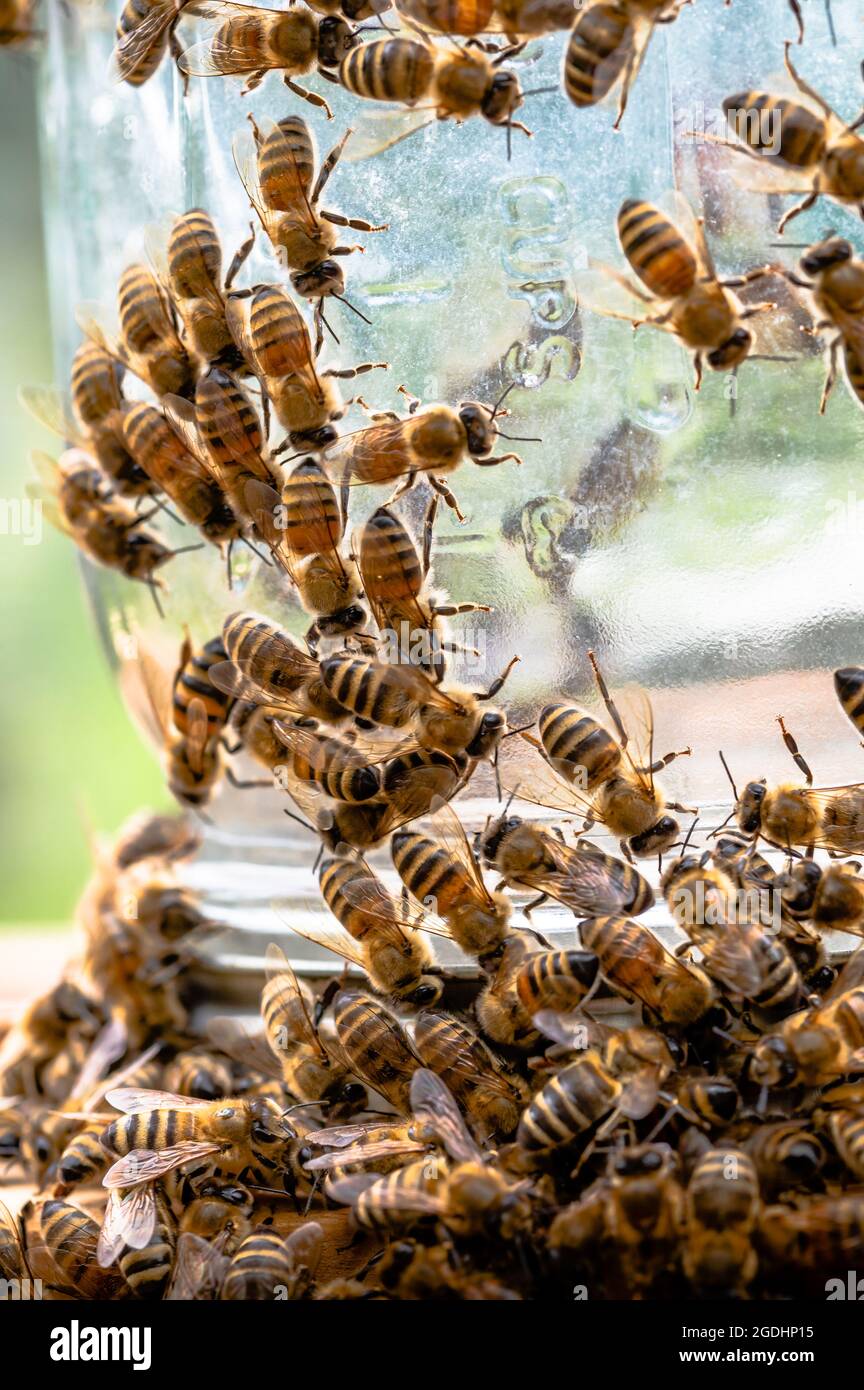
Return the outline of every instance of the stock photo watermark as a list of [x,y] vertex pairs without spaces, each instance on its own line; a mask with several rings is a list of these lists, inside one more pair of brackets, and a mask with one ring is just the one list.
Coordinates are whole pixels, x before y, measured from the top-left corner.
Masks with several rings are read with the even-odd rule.
[[729,140],[731,131],[746,145],[766,156],[777,156],[782,146],[782,110],[777,106],[761,109],[756,107],[723,109],[719,106],[707,105],[703,102],[697,102],[690,106],[673,106],[673,123],[677,135],[698,140]]
[[0,536],[20,538],[25,546],[33,546],[41,543],[43,535],[43,513],[41,500],[26,498],[0,498]]

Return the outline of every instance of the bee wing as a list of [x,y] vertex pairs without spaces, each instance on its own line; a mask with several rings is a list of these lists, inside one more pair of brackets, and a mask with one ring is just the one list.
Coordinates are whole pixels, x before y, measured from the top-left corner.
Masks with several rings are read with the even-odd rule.
[[323,1055],[327,1053],[320,1039],[312,1016],[309,1009],[310,1000],[283,951],[279,946],[272,942],[267,945],[265,956],[267,980],[278,982],[279,988],[280,1011],[284,1013],[290,1011],[293,1018],[298,1013],[294,1008],[295,1000],[300,1006],[299,1017],[301,1021],[299,1034],[295,1041],[302,1042],[312,1046]]
[[[817,848],[836,851],[842,854],[855,854],[864,849],[864,836],[860,824],[860,813],[864,808],[864,783],[817,789],[811,788],[802,789],[802,799],[815,811],[821,828],[807,843]],[[850,813],[848,825],[833,819],[838,809],[843,809],[844,800]]]
[[565,1014],[551,1009],[542,1009],[532,1016],[532,1021],[542,1033],[553,1041],[568,1048],[581,1051],[590,1046],[599,1046],[615,1035],[616,1030],[601,1024],[576,1011]]
[[40,450],[31,450],[29,458],[32,470],[44,490],[51,495],[56,494],[61,478],[61,474],[57,461],[49,454]]
[[601,916],[620,912],[632,895],[632,888],[626,893],[602,860],[591,854],[563,844],[550,835],[545,850],[555,866],[551,872],[533,872],[530,876],[531,887],[546,893],[580,916]]
[[17,394],[19,402],[36,421],[67,442],[80,444],[86,443],[69,404],[56,388],[49,386],[28,385],[20,387]]
[[467,877],[478,900],[489,907],[493,907],[493,898],[487,887],[478,863],[469,842],[460,818],[449,803],[439,799],[433,806],[428,820],[430,837],[439,841],[450,858]]
[[172,722],[172,682],[169,675],[156,658],[143,644],[139,637],[137,641],[137,654],[134,658],[122,661],[119,678],[121,687],[127,706],[141,729],[158,745],[163,746],[167,738]]
[[443,1210],[443,1204],[439,1199],[418,1189],[387,1189],[381,1179],[372,1174],[355,1174],[325,1184],[325,1194],[336,1201],[353,1207],[361,1195],[372,1188],[378,1188],[374,1198],[376,1207],[396,1213],[423,1215],[440,1215]]
[[[413,771],[392,794],[378,827],[382,838],[405,825],[425,815],[434,801],[441,799],[441,783],[442,769],[440,765],[433,767],[422,767]],[[466,780],[453,763],[453,787],[449,795],[454,796]]]
[[626,738],[622,743],[622,749],[638,781],[649,794],[654,794],[654,779],[650,769],[654,759],[654,723],[653,710],[647,693],[639,687],[631,686],[614,695]]
[[231,661],[215,663],[208,673],[209,678],[217,689],[241,701],[271,708],[292,716],[303,714],[303,707],[301,701],[286,694],[280,697],[271,694]]
[[[386,482],[405,474],[415,467],[409,446],[410,420],[378,422],[350,434],[342,435],[337,452],[329,456],[326,462],[329,473],[340,483],[347,481],[353,485],[368,485],[370,480]],[[362,472],[362,477],[352,476]]]
[[68,1098],[71,1103],[86,1098],[113,1063],[121,1057],[126,1050],[128,1043],[128,1032],[125,1022],[118,1016],[111,1019],[102,1029],[93,1042],[89,1050]]
[[209,725],[206,707],[202,699],[195,697],[189,703],[187,710],[187,718],[188,724],[186,738],[189,764],[193,771],[200,772],[203,765],[203,757],[208,740],[209,732]]
[[165,1301],[197,1301],[207,1298],[213,1298],[224,1280],[230,1261],[222,1252],[217,1243],[209,1241],[190,1232],[184,1232],[178,1237],[172,1282],[165,1296]]
[[144,1089],[132,1087],[111,1089],[105,1095],[105,1099],[116,1109],[128,1114],[145,1113],[158,1109],[166,1108],[188,1110],[200,1109],[204,1103],[199,1099],[159,1090]]
[[276,64],[264,61],[260,51],[256,54],[246,47],[237,47],[225,42],[219,33],[219,26],[228,20],[237,21],[246,17],[258,25],[263,15],[274,14],[272,10],[235,3],[231,0],[202,0],[185,7],[185,13],[195,16],[205,21],[205,27],[212,31],[208,37],[186,49],[177,61],[180,70],[191,75],[203,76],[240,74],[257,71]]
[[436,114],[430,114],[430,108],[426,105],[409,108],[363,111],[356,121],[353,134],[342,157],[348,162],[358,162],[378,155],[434,123],[437,118]]
[[450,1156],[457,1162],[483,1162],[482,1152],[470,1133],[454,1098],[448,1087],[433,1071],[420,1067],[412,1077],[410,1091],[412,1112],[430,1128]]
[[738,923],[725,923],[722,930],[708,935],[704,941],[700,939],[699,943],[704,959],[704,969],[712,976],[717,978],[730,992],[752,998],[764,982],[758,963],[748,945],[747,936],[738,930]]
[[320,1262],[324,1247],[324,1231],[319,1222],[309,1220],[288,1235],[285,1240],[285,1250],[295,1267],[304,1267],[314,1274]]
[[166,0],[165,4],[154,6],[136,26],[117,40],[108,64],[108,79],[115,83],[125,81],[134,75],[140,65],[163,40],[171,24],[177,17],[179,6],[174,0]]
[[247,125],[235,134],[232,144],[234,163],[251,203],[268,235],[272,238],[271,229],[279,219],[274,214],[292,213],[298,225],[316,231],[317,225],[308,198],[308,191],[290,143],[274,120],[262,120],[257,123],[262,136],[280,160],[283,171],[277,201],[266,202],[261,188],[258,161],[258,145],[251,127]]
[[166,420],[174,432],[183,442],[188,452],[198,460],[206,470],[209,476],[213,476],[208,463],[204,463],[206,456],[198,428],[194,404],[178,396],[168,393],[161,399],[161,404]]
[[360,876],[345,883],[342,890],[347,901],[359,911],[376,922],[376,934],[380,939],[387,940],[398,949],[404,949],[408,939],[406,928],[424,930],[448,937],[450,933],[446,924],[421,905],[404,899],[397,899],[390,895],[378,879],[370,874]]
[[587,269],[575,273],[575,280],[581,303],[590,311],[603,317],[615,318],[632,323],[645,318],[647,312],[654,313],[665,301],[650,296],[647,290],[641,287],[645,298],[640,297],[621,272],[605,264],[591,259]]
[[123,1197],[115,1190],[109,1191],[103,1222],[97,1244],[97,1258],[100,1265],[106,1268],[113,1264],[125,1246],[138,1250],[145,1248],[151,1239],[155,1230],[157,1211],[153,1190],[149,1187],[139,1187]]
[[529,765],[511,760],[500,765],[501,785],[517,799],[564,812],[571,815],[592,816],[599,823],[604,823],[593,811],[590,796],[568,783],[555,769],[555,764],[539,754]]
[[628,1118],[634,1120],[643,1119],[655,1109],[659,1096],[661,1081],[660,1073],[654,1068],[646,1068],[624,1083],[623,1091],[618,1103],[618,1109]]
[[296,563],[291,551],[286,542],[286,531],[279,523],[282,501],[279,493],[267,484],[256,479],[247,481],[244,488],[244,502],[247,512],[275,558],[294,584],[298,583]]
[[158,1151],[140,1149],[131,1151],[119,1159],[108,1169],[103,1178],[103,1185],[108,1188],[124,1188],[152,1182],[185,1163],[219,1152],[219,1145],[201,1141],[185,1141]]
[[323,1172],[353,1163],[372,1162],[379,1159],[427,1152],[427,1146],[407,1139],[383,1139],[369,1142],[360,1142],[352,1146],[316,1156],[303,1165],[307,1172]]
[[211,1041],[229,1057],[277,1080],[282,1080],[282,1069],[264,1033],[253,1033],[237,1020],[226,1016],[216,1016],[207,1021],[207,1034]]
[[[366,956],[359,944],[344,931],[330,928],[306,925],[300,928],[293,919],[290,923],[291,930],[305,939],[342,958],[356,965],[366,973]],[[279,904],[273,903],[274,909],[278,911],[281,918],[289,926],[288,920],[279,909]]]

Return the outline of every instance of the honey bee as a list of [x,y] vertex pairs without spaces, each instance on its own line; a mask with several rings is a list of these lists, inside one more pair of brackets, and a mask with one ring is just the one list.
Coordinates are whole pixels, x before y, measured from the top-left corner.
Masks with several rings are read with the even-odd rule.
[[287,116],[277,123],[269,122],[261,129],[250,114],[250,128],[235,136],[233,147],[235,164],[251,203],[281,263],[289,270],[292,286],[301,297],[318,301],[316,320],[320,328],[324,297],[331,296],[344,301],[344,274],[337,259],[361,248],[339,244],[338,227],[365,232],[387,231],[388,224],[375,225],[361,218],[347,218],[335,211],[319,210],[320,198],[350,136],[349,130],[329,153],[315,178],[317,155],[314,138],[306,122],[299,116]]
[[[159,594],[166,586],[156,575],[157,570],[179,555],[199,548],[195,545],[170,549],[157,532],[146,524],[148,517],[108,491],[99,493],[100,484],[91,458],[79,449],[65,451],[58,461],[45,454],[33,453],[31,460],[39,482],[27,490],[42,503],[45,516],[57,529],[74,541],[77,547],[96,565],[116,571],[126,578],[146,585],[150,590],[158,612],[162,615]],[[90,491],[91,501],[84,507],[81,500],[86,489]]]
[[345,858],[323,860],[319,870],[319,881],[325,902],[348,936],[306,925],[295,928],[301,935],[359,965],[367,974],[374,988],[395,1002],[417,1006],[434,1004],[441,998],[443,981],[433,973],[433,956],[418,929],[446,932],[444,924],[425,909],[393,899],[374,873],[363,862]]
[[762,91],[742,91],[726,97],[722,104],[729,126],[742,144],[732,143],[732,148],[762,166],[757,177],[761,191],[783,193],[807,190],[805,198],[784,214],[777,226],[780,235],[789,221],[814,205],[820,197],[829,197],[842,206],[864,207],[864,142],[856,132],[857,121],[850,124],[837,115],[820,94],[801,78],[790,58],[791,43],[785,43],[785,67],[791,82],[809,104]]
[[274,1231],[258,1230],[245,1237],[231,1259],[220,1294],[222,1300],[271,1300],[275,1297],[293,1300],[302,1298],[308,1291],[314,1279],[324,1248],[324,1232],[320,1224],[314,1221],[308,1221],[285,1237]]
[[501,951],[485,965],[488,980],[475,1002],[476,1017],[484,1035],[496,1044],[528,1049],[536,1043],[538,1035],[535,1025],[522,1000],[517,987],[519,973],[531,951],[527,933],[511,931],[504,940]]
[[399,0],[397,11],[415,24],[442,34],[471,37],[490,31],[503,30],[510,42],[515,44],[518,37],[531,37],[572,28],[575,11],[574,0]]
[[231,1094],[233,1080],[230,1066],[222,1059],[203,1049],[199,1048],[179,1054],[164,1070],[165,1087],[194,1099],[213,1101]]
[[186,6],[186,12],[206,21],[211,30],[209,37],[186,49],[177,60],[181,71],[192,76],[241,75],[246,78],[245,93],[256,88],[270,70],[282,70],[284,82],[291,92],[323,110],[332,119],[332,112],[324,99],[300,86],[294,79],[314,71],[326,72],[337,68],[345,55],[358,41],[355,31],[341,16],[331,14],[319,19],[309,8],[298,6],[286,12],[233,3],[229,0],[196,0]]
[[782,272],[790,282],[808,292],[814,311],[815,331],[827,337],[827,370],[818,412],[823,415],[836,380],[841,353],[848,387],[853,398],[860,405],[864,405],[864,262],[855,257],[851,243],[841,237],[831,236],[807,249],[799,264],[805,278],[791,272]]
[[176,61],[181,51],[174,32],[184,9],[184,0],[126,0],[118,18],[115,47],[112,56],[110,71],[116,81],[123,81],[134,87],[141,87],[154,75],[168,50]]
[[415,899],[429,906],[445,921],[453,939],[462,950],[482,961],[497,954],[507,939],[512,908],[509,899],[501,892],[489,892],[460,820],[454,810],[445,803],[436,807],[428,822],[428,834],[407,830],[397,831],[391,838],[391,852],[394,865],[405,886]]
[[580,931],[583,946],[598,957],[602,974],[615,990],[637,998],[649,1012],[668,1026],[685,1029],[699,1023],[707,1015],[715,1000],[714,988],[704,969],[674,957],[646,925],[619,916],[610,916],[581,922]]
[[858,732],[864,734],[864,668],[851,666],[835,670],[834,675],[834,687],[842,709]]
[[351,1080],[338,1058],[332,1055],[322,1040],[314,1019],[314,1002],[307,987],[298,979],[282,951],[271,943],[267,950],[267,980],[261,998],[261,1013],[270,1047],[280,1059],[284,1081],[290,1092],[302,1101],[324,1099],[337,1100],[362,1107],[366,1099],[364,1087]]
[[594,0],[576,15],[565,55],[563,77],[564,91],[574,105],[580,108],[590,107],[602,101],[620,80],[621,88],[617,115],[613,129],[618,129],[626,109],[630,88],[640,68],[655,26],[670,23],[676,19],[687,0]]
[[510,887],[537,891],[539,895],[522,909],[527,916],[551,896],[579,915],[597,915],[613,911],[641,913],[653,905],[654,893],[647,881],[633,866],[604,853],[585,840],[580,840],[574,848],[565,843],[560,831],[505,813],[487,825],[480,839],[485,862],[499,872],[503,883]]
[[466,650],[447,640],[441,624],[441,618],[471,612],[490,612],[490,605],[471,603],[451,604],[427,592],[431,555],[432,532],[438,499],[436,494],[428,508],[424,528],[422,560],[404,524],[386,507],[379,507],[354,537],[353,545],[364,590],[381,634],[397,638],[400,662],[404,659],[403,648],[407,645],[408,663],[417,665],[440,683],[445,673],[445,652]]
[[127,1283],[137,1298],[147,1300],[157,1300],[162,1298],[172,1277],[177,1241],[177,1223],[164,1194],[157,1188],[154,1193],[155,1213],[155,1223],[153,1233],[146,1245],[139,1248],[129,1247],[119,1255],[117,1263]]
[[223,279],[222,270],[222,248],[212,217],[203,208],[194,208],[169,220],[167,225],[157,224],[147,229],[147,246],[151,261],[182,324],[185,340],[198,365],[221,366],[228,371],[242,371],[246,367],[243,355],[235,341],[226,316],[226,297],[254,244],[254,234],[243,243],[233,258]]
[[738,1087],[731,1078],[719,1073],[710,1074],[698,1072],[686,1071],[675,1080],[675,1107],[691,1123],[702,1129],[716,1130],[726,1128],[735,1118],[741,1099]]
[[864,852],[864,784],[855,784],[825,789],[814,788],[812,772],[782,717],[777,717],[784,743],[805,779],[805,787],[787,783],[770,789],[765,779],[748,782],[739,796],[730,775],[735,801],[734,814],[738,825],[745,834],[758,837],[787,852],[795,845],[823,849],[843,855]]
[[479,1136],[486,1140],[513,1135],[528,1098],[528,1087],[512,1069],[505,1069],[478,1035],[463,1021],[452,1015],[424,1008],[417,1017],[414,1028],[414,1041],[424,1066],[438,1075],[464,1110]]
[[[392,1240],[376,1270],[376,1277],[381,1289],[401,1301],[424,1301],[436,1299],[453,1299],[487,1301],[519,1301],[520,1295],[490,1274],[480,1271],[464,1272],[450,1244],[429,1246],[413,1239]],[[367,1298],[375,1296],[369,1289],[360,1295]]]
[[228,1181],[212,1180],[201,1184],[195,1197],[183,1210],[179,1222],[180,1238],[188,1233],[209,1242],[221,1237],[221,1248],[230,1255],[242,1239],[250,1233],[255,1202],[252,1192],[246,1186]]
[[96,1258],[99,1236],[99,1225],[80,1208],[60,1199],[46,1198],[27,1203],[21,1213],[21,1224],[26,1235],[27,1261],[34,1276],[63,1296],[92,1301],[98,1301],[121,1297],[127,1286],[123,1277],[117,1270],[100,1264]]
[[569,1012],[584,1002],[597,981],[599,966],[598,958],[590,951],[572,950],[541,951],[530,954],[516,975],[516,989],[526,1010],[532,1017],[542,1010]]
[[101,1143],[101,1136],[105,1127],[105,1121],[100,1119],[85,1124],[64,1147],[56,1162],[57,1185],[55,1189],[55,1196],[66,1196],[73,1187],[101,1178],[107,1164],[107,1158]]
[[750,1055],[747,1076],[756,1084],[769,1087],[786,1088],[794,1086],[826,1086],[851,1071],[861,1070],[864,1065],[864,989],[861,984],[862,954],[860,948],[846,964],[822,1001],[817,1005],[784,1019],[780,1025],[756,1041]]
[[[388,506],[413,487],[418,475],[422,476],[453,510],[460,521],[466,520],[443,477],[457,469],[467,455],[479,467],[492,467],[511,459],[521,465],[522,459],[516,454],[492,455],[496,439],[503,436],[495,422],[503,414],[502,405],[511,384],[493,407],[472,401],[462,403],[457,410],[443,404],[421,405],[419,400],[400,388],[409,401],[408,416],[401,417],[393,411],[372,413],[372,424],[342,441],[339,454],[330,462],[330,470],[339,481],[359,485],[397,483]],[[366,44],[362,51],[368,52],[376,44]]]
[[114,335],[105,323],[101,312],[86,305],[80,307],[77,314],[79,325],[88,338],[145,382],[158,397],[173,394],[190,398],[194,395],[196,375],[193,364],[177,332],[171,304],[154,271],[144,264],[132,264],[122,272],[118,285],[119,335]]
[[333,1017],[338,1043],[351,1072],[386,1099],[397,1112],[406,1115],[411,1113],[410,1096],[411,1077],[421,1064],[420,1058],[405,1032],[396,1019],[380,1001],[360,993],[343,989],[338,992],[333,1002]]
[[339,725],[350,718],[352,712],[332,695],[324,681],[319,663],[302,648],[292,636],[266,618],[253,613],[236,612],[227,617],[223,626],[223,640],[229,659],[228,666],[212,668],[211,678],[220,689],[226,689],[240,699],[246,699],[293,717],[318,719],[333,725]]
[[800,1119],[758,1125],[741,1142],[755,1164],[763,1190],[770,1194],[776,1194],[811,1184],[827,1162],[827,1153],[820,1139]]
[[626,307],[599,288],[594,306],[602,314],[630,322],[635,330],[644,323],[676,337],[693,355],[696,391],[700,389],[704,364],[715,371],[736,371],[754,348],[754,335],[745,321],[776,306],[768,301],[743,305],[733,291],[777,272],[771,267],[757,267],[735,277],[719,279],[701,221],[694,218],[685,204],[679,201],[678,214],[690,227],[687,236],[660,209],[641,199],[625,200],[618,213],[617,230],[622,252],[641,284],[604,267],[604,277],[616,284],[628,300]]
[[696,1164],[687,1187],[685,1212],[686,1226],[682,1256],[684,1272],[698,1293],[704,1296],[743,1296],[757,1274],[758,1258],[752,1241],[761,1209],[759,1181],[753,1161],[742,1149],[710,1149]]
[[795,917],[803,916],[818,927],[861,935],[864,930],[864,881],[859,876],[860,866],[856,863],[834,864],[823,867],[810,858],[794,860],[785,873],[778,876],[777,881],[784,909]]
[[[589,652],[595,680],[616,732],[614,737],[591,716],[576,708],[558,703],[544,708],[539,717],[540,740],[522,733],[542,754],[547,769],[533,764],[526,783],[511,781],[508,789],[523,799],[567,812],[582,811],[586,831],[595,821],[605,825],[617,837],[626,858],[660,855],[673,844],[681,829],[677,820],[665,813],[667,809],[685,812],[689,809],[675,802],[666,802],[653,776],[679,756],[689,755],[690,748],[653,759],[653,716],[647,696],[639,690],[631,695],[633,711],[626,726],[607,688],[593,653]],[[637,900],[646,900],[642,886],[621,881],[620,891],[638,890]]]
[[762,1213],[758,1228],[760,1255],[764,1263],[783,1271],[786,1287],[793,1273],[806,1281],[813,1280],[820,1296],[826,1295],[825,1275],[854,1267],[864,1245],[864,1204],[859,1193],[845,1195],[809,1197],[796,1206],[786,1204],[767,1207]]
[[256,287],[249,298],[231,297],[227,312],[232,331],[250,367],[261,382],[265,397],[288,434],[287,443],[299,453],[321,451],[338,438],[334,422],[340,420],[351,402],[343,402],[335,383],[338,378],[351,378],[388,365],[384,363],[365,363],[353,368],[317,370],[308,329],[298,308],[285,289],[275,284]]
[[492,125],[506,127],[509,151],[513,128],[531,134],[513,115],[524,103],[524,94],[515,71],[502,66],[515,49],[503,48],[492,57],[480,48],[437,45],[418,31],[411,37],[401,34],[368,42],[350,49],[339,64],[338,81],[358,98],[385,103],[398,103],[404,110],[371,125],[369,137],[352,152],[353,159],[382,151],[436,120],[454,119],[458,124],[474,116],[482,116]]
[[258,484],[247,487],[247,499],[258,529],[270,547],[273,557],[292,580],[302,607],[313,618],[305,637],[307,646],[314,651],[322,637],[344,636],[362,629],[368,617],[360,601],[361,585],[355,562],[341,554],[340,545],[344,523],[334,489],[315,461],[310,458],[293,470],[286,479],[280,496],[275,490]]

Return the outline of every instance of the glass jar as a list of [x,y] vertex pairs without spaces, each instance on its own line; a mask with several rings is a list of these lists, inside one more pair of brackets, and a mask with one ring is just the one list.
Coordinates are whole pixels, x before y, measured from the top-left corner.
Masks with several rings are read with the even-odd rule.
[[[635,681],[650,691],[656,718],[655,751],[693,747],[664,774],[671,798],[700,808],[706,828],[728,813],[730,791],[717,754],[721,747],[736,778],[784,779],[793,771],[774,718],[782,712],[823,785],[849,781],[855,738],[833,698],[830,669],[862,657],[862,597],[856,459],[862,440],[862,417],[842,384],[820,418],[821,358],[794,318],[769,360],[747,362],[737,377],[709,373],[697,397],[689,357],[670,336],[594,314],[583,285],[593,259],[624,269],[614,230],[617,208],[628,196],[663,201],[675,187],[701,212],[720,268],[730,274],[781,256],[774,230],[783,201],[740,188],[734,158],[703,137],[724,133],[720,101],[728,92],[775,84],[793,22],[780,0],[701,4],[654,33],[619,133],[609,106],[578,112],[557,89],[529,96],[521,113],[534,135],[514,131],[509,162],[504,133],[481,121],[434,123],[373,159],[351,161],[351,145],[332,176],[327,198],[348,215],[391,224],[345,262],[349,297],[369,323],[332,301],[327,313],[341,342],[324,346],[324,364],[389,360],[392,369],[362,378],[362,393],[377,409],[398,409],[400,383],[425,401],[494,400],[512,383],[506,432],[543,441],[517,444],[525,463],[486,470],[464,464],[453,481],[467,524],[440,507],[435,537],[434,578],[454,601],[494,604],[494,611],[453,620],[454,635],[482,654],[452,668],[453,677],[479,686],[519,655],[504,692],[512,726],[526,723],[556,694],[597,705],[586,650],[595,650],[611,686]],[[74,311],[81,300],[112,302],[119,272],[144,253],[144,228],[169,214],[203,204],[217,220],[227,261],[248,232],[251,210],[232,161],[231,142],[251,109],[258,118],[298,112],[313,126],[322,156],[362,114],[354,97],[314,76],[307,83],[333,106],[333,122],[288,92],[275,74],[245,97],[237,79],[191,79],[187,96],[172,64],[138,90],[108,80],[114,6],[49,6],[41,98],[45,184],[58,376],[63,381],[79,336]],[[212,951],[210,985],[247,997],[268,939],[279,938],[302,971],[330,973],[333,963],[290,929],[318,907],[314,839],[283,815],[285,797],[276,788],[237,791],[226,783],[210,809],[202,855],[190,873],[215,913],[234,927]],[[216,634],[227,612],[259,610],[299,636],[308,624],[287,583],[248,552],[238,559],[231,592],[217,554],[209,548],[171,563],[163,621],[144,589],[84,566],[109,656],[128,667],[128,634],[135,623],[170,672],[185,624],[199,643]],[[804,6],[810,42],[794,53],[804,75],[850,118],[859,101],[857,22],[852,6],[834,5],[838,47],[830,48],[822,7]],[[513,62],[525,89],[559,87],[564,34],[533,41]],[[845,209],[818,207],[793,223],[796,243],[817,239],[827,220],[861,247],[860,224]],[[475,826],[499,805],[486,767],[467,788],[460,811]],[[573,917],[548,904],[534,919],[548,940],[573,941]],[[259,232],[242,284],[282,278]],[[385,500],[384,489],[354,488],[351,524]],[[417,527],[426,502],[420,486],[400,504],[403,517]],[[343,428],[366,423],[354,407]]]

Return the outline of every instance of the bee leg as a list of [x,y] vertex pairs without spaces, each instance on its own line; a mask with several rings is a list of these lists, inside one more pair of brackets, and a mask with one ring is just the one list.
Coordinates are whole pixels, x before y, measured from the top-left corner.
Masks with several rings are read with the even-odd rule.
[[785,213],[778,224],[777,232],[781,236],[787,224],[793,219],[814,205],[820,195],[818,190],[814,190],[801,202]]
[[648,774],[658,772],[670,764],[676,759],[682,756],[689,756],[693,751],[689,748],[675,752],[668,753],[647,767],[639,767],[635,771]]
[[701,353],[697,352],[694,356],[694,390],[698,392],[701,388],[702,374],[703,374]]
[[344,133],[341,139],[330,151],[321,165],[310,199],[311,205],[316,206],[331,175],[342,154],[345,145],[352,133],[350,129]]
[[286,73],[283,77],[284,84],[295,94],[314,106],[324,110],[328,119],[333,119],[333,114],[331,108],[324,98],[301,87]]
[[230,767],[226,767],[226,777],[232,786],[239,790],[270,788],[274,787],[274,782],[272,778],[246,780],[238,779]]
[[819,414],[824,415],[829,397],[836,382],[838,358],[838,351],[841,339],[837,338],[831,344],[828,350],[828,366],[819,406]]
[[748,319],[757,314],[775,309],[777,307],[775,303],[771,301],[763,301],[756,304],[749,305],[742,312],[740,316],[743,320]]
[[813,777],[812,772],[804,757],[800,752],[796,741],[786,728],[783,716],[778,716],[777,721],[780,726],[784,743],[795,763],[804,776],[808,787],[813,787]]
[[400,385],[397,389],[398,393],[404,395],[409,402],[408,409],[409,416],[415,414],[421,403],[420,399],[410,393],[404,385]]
[[594,652],[589,649],[588,656],[601,698],[608,713],[614,724],[622,749],[626,749],[629,737],[623,723],[598,664]]
[[227,292],[231,287],[234,279],[251,252],[254,245],[256,235],[254,223],[250,223],[250,236],[238,249],[233,258],[224,282],[224,288]]
[[262,70],[248,75],[246,83],[241,92],[241,95],[245,95],[257,88],[261,83],[266,75],[266,70]]
[[676,802],[668,802],[666,807],[681,814],[696,814],[698,808],[688,807]]
[[532,900],[522,908],[523,915],[530,920],[530,916],[534,909],[540,906],[548,899],[549,895],[545,893],[540,893],[536,898]]
[[506,461],[511,460],[515,461],[517,465],[521,465],[523,461],[521,457],[514,453],[508,453],[500,456],[494,456],[486,458],[473,458],[472,461],[477,465],[483,467],[488,467],[497,466]]
[[492,699],[500,690],[504,684],[513,668],[521,659],[519,656],[515,656],[508,664],[504,671],[494,680],[485,692],[475,692],[477,701],[486,701]]
[[635,859],[626,840],[623,839],[619,841],[619,847],[624,857],[628,860],[630,864],[635,864]]
[[451,604],[440,606],[433,606],[432,611],[435,616],[453,616],[470,612],[489,612],[493,611],[490,605],[468,602],[460,604]]
[[825,116],[830,118],[834,116],[832,109],[822,96],[811,87],[800,75],[794,66],[790,57],[791,41],[786,41],[784,45],[784,64],[790,77],[800,91],[818,106]]
[[325,220],[336,226],[345,227],[363,232],[381,232],[389,230],[389,224],[373,224],[364,219],[354,218],[348,218],[340,214],[329,211],[322,211],[320,215]]
[[416,476],[416,473],[412,471],[405,476],[396,487],[385,505],[389,507],[391,505],[413,487]]
[[630,53],[621,83],[621,93],[615,121],[612,128],[618,132],[627,107],[630,87],[633,81],[638,61],[638,53],[634,47]]
[[804,39],[804,22],[799,0],[787,0],[788,6],[792,13],[796,21],[798,29],[798,44],[801,45]]
[[370,362],[361,364],[349,369],[328,369],[321,375],[338,379],[351,379],[376,369],[389,369],[390,364],[385,362]]
[[428,504],[423,524],[422,567],[424,579],[428,576],[431,565],[431,556],[433,540],[433,530],[439,504],[439,494],[433,493]]

